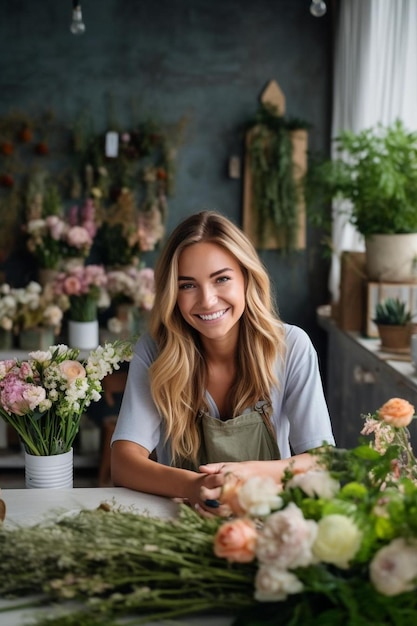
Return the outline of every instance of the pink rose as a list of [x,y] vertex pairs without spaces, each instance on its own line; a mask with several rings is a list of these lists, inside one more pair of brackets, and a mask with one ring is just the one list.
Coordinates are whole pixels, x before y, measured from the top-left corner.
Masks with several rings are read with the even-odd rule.
[[70,275],[65,278],[63,283],[64,291],[67,295],[80,295],[82,292],[82,286],[80,281],[75,275]]
[[67,380],[68,384],[70,384],[77,379],[81,379],[86,377],[86,373],[85,369],[82,364],[77,361],[71,360],[67,360],[62,362],[59,366],[60,371]]
[[377,412],[380,419],[386,423],[397,428],[406,427],[410,424],[414,416],[415,410],[414,406],[404,399],[398,398],[392,398],[385,403]]
[[93,243],[90,235],[88,231],[84,227],[78,226],[74,226],[69,229],[67,236],[67,240],[68,244],[77,248],[81,248],[85,246],[89,246]]
[[218,557],[227,559],[230,562],[238,562],[243,563],[253,561],[255,554],[255,549],[257,538],[257,533],[255,524],[250,519],[238,519],[233,521],[227,522],[220,527],[215,536],[214,541],[214,552]]

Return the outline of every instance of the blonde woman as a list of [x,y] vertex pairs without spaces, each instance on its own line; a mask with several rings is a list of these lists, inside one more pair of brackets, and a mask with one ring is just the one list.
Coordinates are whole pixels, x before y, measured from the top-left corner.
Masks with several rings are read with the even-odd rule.
[[254,475],[271,475],[279,482],[290,461],[301,470],[314,463],[308,452],[326,442],[334,444],[331,426],[319,372],[316,353],[308,336],[302,329],[282,322],[274,307],[268,275],[253,246],[243,232],[228,219],[215,211],[204,211],[185,219],[171,234],[155,268],[155,303],[151,314],[150,333],[142,336],[136,345],[119,416],[112,442],[112,477],[115,485],[160,495],[184,499],[204,513],[223,514],[217,502],[225,473],[233,470],[244,478]]

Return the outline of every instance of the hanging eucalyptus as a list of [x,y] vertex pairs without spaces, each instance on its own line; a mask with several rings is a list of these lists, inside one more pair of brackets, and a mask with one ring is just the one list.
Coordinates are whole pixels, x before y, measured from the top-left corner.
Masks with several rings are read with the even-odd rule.
[[300,197],[300,186],[294,178],[293,146],[290,132],[310,126],[305,122],[297,119],[286,119],[278,114],[277,110],[273,105],[261,104],[256,116],[248,123],[247,128],[252,130],[248,144],[248,152],[250,160],[253,192],[252,196],[253,208],[256,214],[257,233],[258,239],[261,244],[265,243],[266,238],[272,234],[278,237],[282,244],[284,251],[288,252],[295,249],[296,245],[298,225],[298,205]]

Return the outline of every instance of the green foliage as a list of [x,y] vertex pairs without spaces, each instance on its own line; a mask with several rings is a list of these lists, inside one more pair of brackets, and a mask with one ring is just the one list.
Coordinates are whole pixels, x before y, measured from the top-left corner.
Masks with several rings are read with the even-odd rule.
[[259,109],[255,118],[248,123],[248,127],[253,129],[248,148],[250,157],[253,187],[253,202],[257,220],[257,232],[260,242],[264,242],[270,232],[271,224],[275,235],[282,234],[286,252],[295,249],[298,226],[298,204],[301,191],[294,178],[294,167],[292,153],[291,131],[309,126],[304,122],[296,119],[288,120],[279,115],[274,106],[262,104]]
[[340,211],[346,213],[348,219],[364,237],[376,234],[412,233],[417,231],[417,132],[407,132],[401,120],[396,120],[391,126],[384,126],[380,124],[355,134],[350,131],[342,132],[335,140],[339,155],[337,159],[312,163],[305,181],[309,216],[313,223],[320,225],[328,225],[331,218],[326,207],[333,200],[350,200],[352,204],[352,213],[341,205]]
[[377,304],[373,321],[374,323],[384,325],[405,325],[411,321],[412,315],[410,311],[406,309],[406,304],[397,298],[389,298],[382,302]]

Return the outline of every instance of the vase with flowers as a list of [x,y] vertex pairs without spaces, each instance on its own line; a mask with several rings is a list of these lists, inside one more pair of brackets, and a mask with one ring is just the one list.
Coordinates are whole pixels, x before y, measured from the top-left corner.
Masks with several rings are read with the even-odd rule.
[[101,380],[119,366],[119,362],[131,359],[131,346],[127,341],[99,346],[83,361],[79,361],[79,350],[70,348],[65,345],[53,345],[44,351],[29,352],[28,359],[23,361],[11,360],[0,361],[0,417],[17,432],[25,451],[26,487],[71,487],[73,478],[72,451],[74,440],[79,430],[81,416],[91,402],[100,400],[102,389]]
[[153,305],[154,299],[154,270],[150,268],[127,267],[109,271],[107,275],[107,289],[115,315],[109,318],[107,325],[110,332],[120,336],[132,336],[140,334],[147,326],[147,316]]
[[28,220],[24,228],[26,232],[26,246],[35,258],[39,269],[39,279],[43,284],[53,281],[57,272],[63,266],[83,264],[90,252],[96,232],[95,215],[95,207],[92,199],[88,199],[82,207],[75,206],[71,207],[66,218],[62,216],[54,214],[43,217],[33,217]]
[[53,292],[58,296],[66,296],[68,300],[68,340],[71,347],[83,349],[91,349],[97,347],[99,340],[98,307],[108,305],[108,299],[106,290],[107,276],[103,267],[99,265],[80,266],[70,268],[65,272],[59,272],[53,284]]
[[50,285],[44,287],[32,280],[27,286],[20,288],[13,288],[10,295],[14,297],[16,304],[16,310],[13,327],[15,333],[18,338],[19,347],[24,350],[44,349],[55,341],[55,336],[60,333],[63,316],[64,300],[55,298]]

